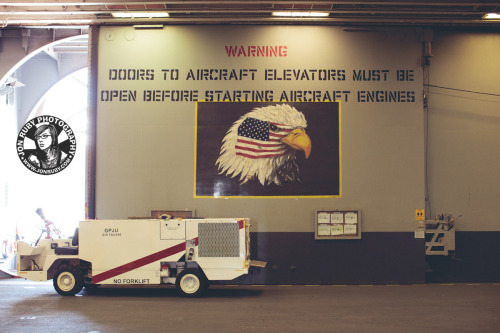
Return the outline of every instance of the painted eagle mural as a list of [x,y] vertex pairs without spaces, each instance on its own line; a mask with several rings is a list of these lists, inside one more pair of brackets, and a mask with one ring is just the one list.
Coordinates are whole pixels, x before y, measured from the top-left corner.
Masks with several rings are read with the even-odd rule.
[[299,168],[296,162],[296,154],[298,150],[304,152],[306,159],[310,156],[312,144],[310,138],[306,133],[307,122],[303,113],[288,104],[277,104],[253,109],[234,122],[223,139],[219,157],[216,162],[220,174],[225,174],[232,178],[239,177],[240,185],[255,179],[263,185],[275,184],[281,185],[299,180]]

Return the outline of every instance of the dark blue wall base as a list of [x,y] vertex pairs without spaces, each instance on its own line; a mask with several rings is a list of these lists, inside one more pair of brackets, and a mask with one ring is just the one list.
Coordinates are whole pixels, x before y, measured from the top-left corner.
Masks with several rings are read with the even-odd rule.
[[469,282],[500,282],[500,232],[456,232],[456,250],[455,259],[441,256],[427,256],[427,262],[431,272],[427,272],[427,282],[432,283],[445,283],[454,282],[458,283]]
[[251,274],[239,278],[231,282],[237,284],[404,284],[425,283],[425,239],[415,239],[413,232],[371,232],[362,234],[362,239],[356,240],[314,240],[314,233],[276,232],[262,232],[251,234],[252,259],[268,261],[266,269],[257,269]]

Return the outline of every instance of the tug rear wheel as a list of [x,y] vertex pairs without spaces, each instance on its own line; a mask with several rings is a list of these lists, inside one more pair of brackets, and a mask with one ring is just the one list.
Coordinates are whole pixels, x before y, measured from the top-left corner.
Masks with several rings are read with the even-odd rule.
[[179,294],[186,297],[199,297],[204,293],[208,286],[208,282],[206,278],[203,273],[199,270],[195,269],[186,269],[180,273],[177,277],[176,282],[176,288]]
[[53,284],[55,289],[60,295],[65,296],[72,296],[76,294],[82,290],[83,286],[83,278],[81,273],[75,268],[71,266],[67,265],[62,265],[57,271],[53,279]]

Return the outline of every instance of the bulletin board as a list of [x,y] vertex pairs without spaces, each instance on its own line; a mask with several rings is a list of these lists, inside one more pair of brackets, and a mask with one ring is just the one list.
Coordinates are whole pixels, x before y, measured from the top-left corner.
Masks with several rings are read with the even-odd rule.
[[361,214],[360,210],[317,210],[315,213],[315,239],[319,240],[332,239],[361,239]]

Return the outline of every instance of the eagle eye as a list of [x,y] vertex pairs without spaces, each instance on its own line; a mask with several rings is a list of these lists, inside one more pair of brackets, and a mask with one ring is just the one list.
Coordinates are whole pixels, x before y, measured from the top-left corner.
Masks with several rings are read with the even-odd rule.
[[279,129],[276,125],[272,124],[270,124],[269,127],[270,130],[274,132],[278,131]]

